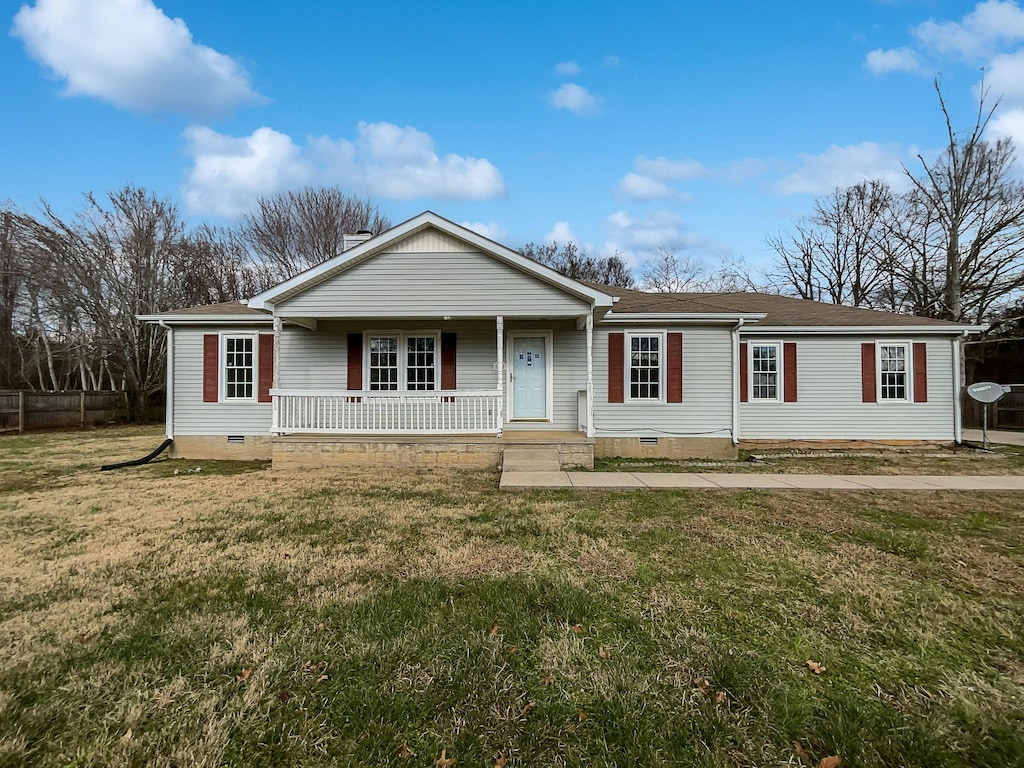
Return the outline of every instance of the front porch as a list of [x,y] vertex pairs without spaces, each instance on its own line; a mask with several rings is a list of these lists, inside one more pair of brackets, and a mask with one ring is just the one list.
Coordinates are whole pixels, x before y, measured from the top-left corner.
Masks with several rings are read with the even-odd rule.
[[344,466],[378,466],[382,467],[441,466],[475,469],[497,468],[502,466],[505,449],[509,448],[533,452],[556,452],[561,469],[594,468],[594,440],[580,433],[569,431],[524,431],[506,431],[500,436],[409,435],[403,434],[354,436],[318,434],[293,434],[271,438],[273,469],[307,469]]

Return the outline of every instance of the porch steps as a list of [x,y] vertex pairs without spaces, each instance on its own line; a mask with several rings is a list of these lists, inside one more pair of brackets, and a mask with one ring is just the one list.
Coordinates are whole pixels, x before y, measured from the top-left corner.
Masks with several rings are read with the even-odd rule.
[[557,472],[562,469],[559,450],[557,446],[509,446],[503,450],[502,467],[503,473],[514,472]]

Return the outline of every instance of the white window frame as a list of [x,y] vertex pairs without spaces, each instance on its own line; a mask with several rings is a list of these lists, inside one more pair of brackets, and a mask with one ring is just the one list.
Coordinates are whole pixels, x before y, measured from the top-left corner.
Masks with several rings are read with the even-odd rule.
[[[245,333],[221,332],[219,336],[219,368],[218,372],[219,388],[219,402],[225,404],[251,404],[257,402],[259,385],[259,333]],[[252,395],[248,397],[228,397],[227,367],[228,339],[250,339],[252,344],[253,375],[252,380]]]
[[[909,340],[898,339],[900,340],[875,340],[875,350],[876,402],[882,404],[906,404],[913,403],[913,373],[914,369],[913,346]],[[905,398],[888,398],[883,396],[882,348],[900,346],[904,348],[905,372]]]
[[[666,360],[667,356],[666,341],[667,335],[664,329],[646,330],[626,331],[624,335],[624,373],[624,402],[638,404],[654,404],[666,402]],[[659,394],[658,398],[648,397],[632,397],[631,356],[632,338],[655,337],[659,338],[658,390]]]
[[[363,332],[363,379],[362,383],[363,391],[370,392],[370,338],[398,338],[398,381],[396,390],[373,390],[373,392],[411,392],[418,393],[441,392],[441,334],[440,330],[429,330],[401,331],[394,330],[368,331]],[[408,385],[408,339],[429,337],[434,339],[434,389],[427,389],[409,390]]]
[[[784,345],[782,341],[774,340],[751,340],[747,342],[748,402],[765,403],[779,403],[784,402]],[[775,398],[767,397],[755,397],[754,346],[766,347],[771,346],[776,347],[776,394]]]

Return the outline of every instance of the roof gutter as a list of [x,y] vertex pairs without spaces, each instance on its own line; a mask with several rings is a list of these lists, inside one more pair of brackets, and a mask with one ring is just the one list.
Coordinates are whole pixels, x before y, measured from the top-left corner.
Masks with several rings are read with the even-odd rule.
[[243,315],[138,315],[135,318],[143,322],[156,324],[166,328],[169,324],[180,325],[240,324],[270,324],[273,318],[269,314],[265,316]]
[[731,430],[732,442],[734,446],[738,445],[739,439],[739,400],[740,396],[739,389],[740,384],[739,377],[739,354],[740,348],[739,333],[745,322],[744,318],[739,318],[731,331],[732,357],[732,421]]
[[708,312],[690,313],[633,313],[609,311],[599,322],[608,324],[615,323],[621,324],[676,323],[699,323],[704,324],[719,323],[726,324],[752,322],[756,322],[766,317],[767,313],[727,313],[723,312],[713,313]]
[[862,335],[875,333],[900,334],[914,334],[957,335],[969,333],[979,333],[987,329],[988,325],[951,325],[947,326],[889,325],[833,326],[777,326],[760,326],[749,328],[743,332],[747,334],[793,334],[816,335]]

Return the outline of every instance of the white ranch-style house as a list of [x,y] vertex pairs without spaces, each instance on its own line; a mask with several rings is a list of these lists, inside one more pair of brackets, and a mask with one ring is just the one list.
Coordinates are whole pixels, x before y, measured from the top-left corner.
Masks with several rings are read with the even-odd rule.
[[458,463],[473,466],[500,465],[503,450],[510,445],[557,446],[563,466],[592,466],[594,456],[669,457],[729,457],[742,445],[872,442],[888,444],[949,443],[960,440],[960,341],[975,326],[755,293],[654,294],[575,281],[431,212],[425,212],[380,234],[347,237],[345,252],[250,299],[142,317],[168,329],[167,433],[176,455],[195,458],[272,458],[276,468],[338,464]]

